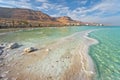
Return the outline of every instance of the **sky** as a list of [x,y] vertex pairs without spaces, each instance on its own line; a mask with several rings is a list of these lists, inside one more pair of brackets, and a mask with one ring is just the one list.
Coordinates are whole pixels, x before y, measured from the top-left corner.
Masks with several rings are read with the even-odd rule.
[[55,17],[64,16],[68,16],[75,20],[77,20],[85,22],[94,22],[106,24],[111,25],[120,25],[120,0],[0,0],[0,7],[18,8],[25,8],[41,11],[51,16]]

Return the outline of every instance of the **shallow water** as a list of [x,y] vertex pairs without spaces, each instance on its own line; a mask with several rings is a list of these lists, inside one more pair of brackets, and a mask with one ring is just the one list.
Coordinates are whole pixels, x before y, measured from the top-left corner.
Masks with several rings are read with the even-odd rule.
[[[120,46],[119,48],[120,42],[120,28],[118,27],[92,27],[88,26],[90,27],[85,26],[87,27],[67,27],[57,28],[53,27],[49,28],[40,28],[36,29],[24,30],[23,29],[16,32],[10,32],[6,34],[2,35],[0,35],[0,43],[4,43],[17,42],[28,46],[31,45],[35,44],[42,45],[46,45],[50,44],[59,39],[70,35],[74,33],[86,30],[99,29],[91,33],[90,34],[89,36],[98,40],[99,42],[99,44],[94,45],[90,47],[90,49],[89,53],[93,60],[95,64],[96,68],[96,73],[95,80],[120,80],[120,55]],[[1,29],[0,32],[3,32]]]
[[99,42],[99,44],[91,46],[90,51],[91,52],[89,52],[96,65],[97,73],[95,80],[120,80],[120,27],[111,27],[107,29],[104,29],[103,27],[103,29],[96,31],[90,34],[90,37],[97,39]]
[[[0,35],[0,43],[4,43],[19,42],[23,44],[30,45],[31,45],[36,43],[40,45],[45,45],[46,43],[46,45],[50,43],[55,41],[56,40],[61,38],[62,37],[68,36],[76,32],[82,31],[85,30],[92,29],[95,27],[88,28],[90,27],[68,27],[70,28],[66,27],[59,28],[51,27],[50,28],[48,27],[46,28],[40,28],[36,29],[24,30],[23,29],[16,32],[10,32],[4,35]],[[3,30],[0,30],[0,32],[3,32]]]

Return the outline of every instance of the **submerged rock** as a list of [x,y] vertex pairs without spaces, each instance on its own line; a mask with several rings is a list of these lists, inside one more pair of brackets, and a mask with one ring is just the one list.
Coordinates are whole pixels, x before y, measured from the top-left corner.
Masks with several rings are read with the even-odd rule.
[[19,47],[18,43],[10,43],[7,48],[14,49]]
[[32,47],[28,47],[30,48],[25,48],[24,51],[25,53],[29,53],[35,51],[36,49]]

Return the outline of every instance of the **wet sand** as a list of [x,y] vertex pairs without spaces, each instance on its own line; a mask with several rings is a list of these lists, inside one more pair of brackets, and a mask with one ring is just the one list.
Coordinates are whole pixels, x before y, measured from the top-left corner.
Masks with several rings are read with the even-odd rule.
[[94,75],[95,75],[94,65],[92,61],[92,60],[88,54],[89,46],[91,46],[93,44],[99,43],[96,40],[91,38],[87,37],[90,32],[92,32],[92,30],[88,30],[90,31],[86,31],[78,32],[69,36],[62,38],[53,42],[48,45],[43,46],[35,44],[34,46],[39,50],[33,52],[24,54],[23,50],[24,48],[24,46],[20,48],[12,50],[8,50],[4,52],[4,54],[7,53],[7,55],[1,56],[5,58],[4,59],[1,64],[4,64],[0,66],[0,75],[2,75],[1,80],[92,80]]

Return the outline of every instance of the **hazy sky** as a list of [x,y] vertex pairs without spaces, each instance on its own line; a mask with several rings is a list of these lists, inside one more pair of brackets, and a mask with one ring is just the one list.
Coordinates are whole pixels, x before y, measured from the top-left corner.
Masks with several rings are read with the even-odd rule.
[[120,25],[120,0],[0,0],[0,7],[21,8],[27,8],[37,10],[43,11],[43,12],[48,14],[52,16],[68,16],[74,19],[81,20],[79,21],[92,22],[96,22],[109,24],[116,25]]

